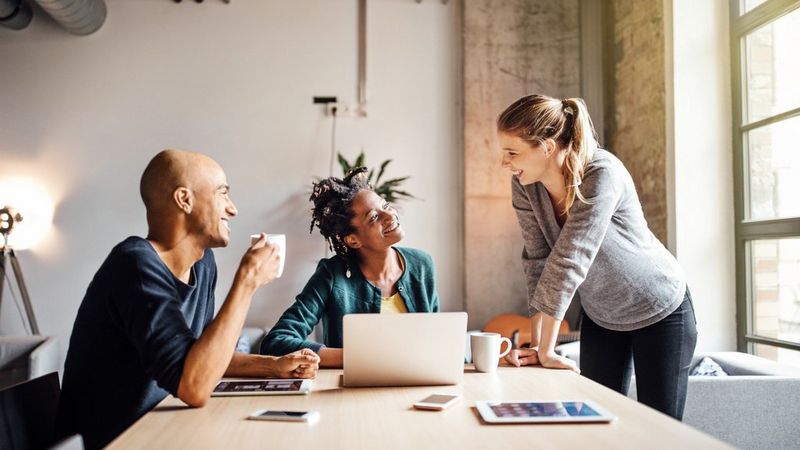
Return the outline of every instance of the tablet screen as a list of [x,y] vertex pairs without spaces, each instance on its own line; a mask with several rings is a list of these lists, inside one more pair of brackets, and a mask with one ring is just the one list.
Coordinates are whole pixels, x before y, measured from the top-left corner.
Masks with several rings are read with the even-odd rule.
[[223,380],[218,384],[214,390],[215,393],[257,393],[280,392],[299,392],[302,384],[304,380]]
[[513,403],[494,403],[490,404],[490,408],[498,418],[544,417],[600,417],[599,413],[585,403],[581,402],[517,402]]

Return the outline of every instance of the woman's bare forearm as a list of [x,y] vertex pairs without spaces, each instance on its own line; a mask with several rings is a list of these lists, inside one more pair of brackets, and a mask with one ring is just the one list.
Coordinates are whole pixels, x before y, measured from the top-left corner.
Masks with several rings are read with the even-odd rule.
[[322,347],[318,353],[320,360],[320,367],[329,368],[343,368],[343,349],[337,348]]
[[531,327],[530,332],[531,340],[530,344],[530,348],[537,348],[539,344],[540,340],[541,329],[542,319],[543,313],[538,312],[531,316],[531,321],[530,325]]
[[555,318],[551,316],[541,313],[536,314],[541,315],[539,339],[539,351],[540,359],[545,359],[549,356],[555,354],[555,347],[560,328],[561,320]]
[[273,356],[248,354],[235,352],[225,373],[226,377],[278,377],[278,372],[275,367],[278,358]]

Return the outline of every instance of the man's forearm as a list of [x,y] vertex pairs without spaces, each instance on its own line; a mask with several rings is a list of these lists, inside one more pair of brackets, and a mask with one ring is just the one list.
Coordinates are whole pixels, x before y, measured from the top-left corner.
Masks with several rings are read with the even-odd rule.
[[244,282],[237,276],[231,289],[224,303],[217,316],[205,330],[198,340],[192,345],[186,358],[178,392],[179,397],[187,403],[193,406],[202,406],[208,398],[215,384],[228,369],[231,363],[236,343],[241,332],[250,305],[250,301],[256,288]]
[[278,358],[273,356],[257,355],[235,352],[224,375],[228,377],[278,377],[278,372],[276,369],[275,364]]

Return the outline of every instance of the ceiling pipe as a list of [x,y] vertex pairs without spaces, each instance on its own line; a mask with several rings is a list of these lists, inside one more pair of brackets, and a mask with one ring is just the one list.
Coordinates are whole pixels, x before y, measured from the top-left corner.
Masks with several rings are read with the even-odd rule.
[[30,6],[26,0],[0,0],[0,25],[16,30],[20,30],[26,28],[32,20],[32,11]]
[[60,25],[69,32],[78,35],[88,35],[98,30],[103,24],[105,20],[107,11],[104,0],[33,0]]

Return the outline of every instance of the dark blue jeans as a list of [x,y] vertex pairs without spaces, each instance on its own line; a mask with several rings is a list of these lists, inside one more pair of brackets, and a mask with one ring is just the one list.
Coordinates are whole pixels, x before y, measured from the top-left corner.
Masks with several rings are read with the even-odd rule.
[[696,319],[688,287],[683,302],[673,313],[656,323],[640,329],[624,332],[608,330],[596,324],[584,312],[581,327],[581,374],[624,395],[628,392],[633,363],[635,367],[637,395],[638,401],[682,421],[686,396],[689,370],[697,339]]

